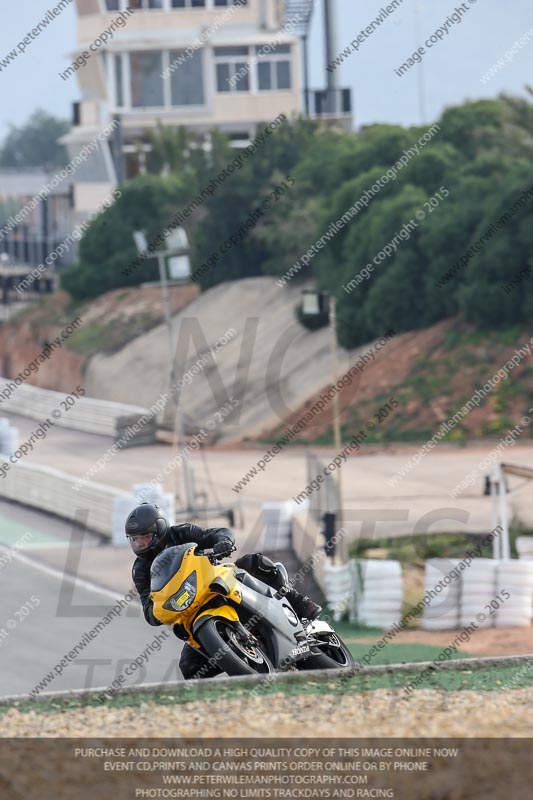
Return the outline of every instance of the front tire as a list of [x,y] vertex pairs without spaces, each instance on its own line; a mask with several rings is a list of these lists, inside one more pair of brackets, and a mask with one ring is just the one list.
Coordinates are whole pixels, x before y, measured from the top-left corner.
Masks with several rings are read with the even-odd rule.
[[299,668],[303,670],[336,669],[346,668],[347,669],[353,669],[356,665],[353,657],[348,648],[337,635],[334,631],[325,636],[321,636],[319,642],[312,645],[312,655],[303,661],[298,662]]
[[239,635],[235,625],[225,619],[216,617],[210,619],[203,624],[197,632],[196,637],[209,657],[216,657],[219,668],[230,676],[257,674],[269,674],[275,670],[262,648],[256,644],[246,643]]

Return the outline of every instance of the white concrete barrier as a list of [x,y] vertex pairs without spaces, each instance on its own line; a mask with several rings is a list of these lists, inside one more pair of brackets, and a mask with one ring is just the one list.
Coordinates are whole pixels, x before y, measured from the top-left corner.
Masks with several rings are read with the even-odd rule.
[[498,565],[495,598],[503,597],[495,611],[494,619],[496,627],[528,627],[532,618],[533,586],[533,562],[522,560],[501,560]]
[[10,425],[8,418],[0,418],[0,452],[9,456],[13,455],[19,447],[19,432],[17,428]]
[[[87,525],[88,529],[105,535],[111,538],[113,530],[113,503],[115,499],[124,496],[123,492],[95,482],[87,482],[76,492],[73,487],[77,480],[74,476],[49,467],[19,463],[10,466],[10,470],[0,481],[0,497],[18,502],[61,517],[70,520],[77,520]],[[86,516],[81,514],[86,510]]]
[[459,621],[461,627],[468,627],[474,622],[478,628],[491,628],[494,624],[494,617],[491,611],[490,605],[497,593],[497,581],[498,561],[494,559],[478,558],[466,569],[462,573],[462,588],[460,604],[460,617]]
[[533,589],[533,561],[510,559],[506,560],[488,559],[478,559],[451,580],[447,578],[459,562],[454,559],[430,559],[426,564],[425,592],[439,590],[424,612],[422,627],[428,630],[449,630],[468,627],[474,624],[477,629],[495,627],[527,627],[532,619]]
[[401,565],[398,561],[374,559],[352,559],[350,563],[351,572],[354,589],[354,613],[352,614],[359,623],[367,626],[381,628],[388,628],[400,621],[401,617],[403,598],[403,582]]
[[[40,421],[50,417],[57,426],[100,435],[113,437],[117,440],[121,437],[128,439],[123,445],[149,443],[155,439],[156,419],[146,408],[85,397],[78,398],[69,408],[65,406],[65,394],[20,384],[7,399],[2,398],[0,408],[6,411]],[[0,378],[0,394],[13,382],[8,379]],[[135,431],[133,426],[142,420],[139,430]],[[129,429],[130,435],[124,436]]]
[[325,562],[323,572],[325,586],[324,591],[325,596],[328,606],[331,608],[334,621],[340,621],[345,614],[350,608],[353,589],[352,573],[349,564],[339,565],[335,565]]
[[461,586],[460,572],[454,573],[454,569],[459,563],[458,559],[435,558],[426,561],[425,570],[425,593],[430,593],[430,601],[428,606],[424,608],[422,623],[422,628],[429,630],[440,630],[457,629],[459,625]]
[[533,560],[533,536],[518,536],[515,542],[518,554],[520,559],[527,560]]

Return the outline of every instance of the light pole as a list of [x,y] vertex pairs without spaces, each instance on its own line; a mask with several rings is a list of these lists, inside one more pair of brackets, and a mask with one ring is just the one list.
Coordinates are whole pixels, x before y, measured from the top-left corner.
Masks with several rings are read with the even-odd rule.
[[[302,315],[307,316],[328,315],[330,334],[330,343],[332,370],[332,380],[335,385],[339,371],[337,340],[337,311],[336,298],[325,291],[311,290],[304,290],[302,297]],[[336,456],[340,453],[342,446],[339,395],[336,391],[332,400],[334,445]],[[336,476],[338,499],[338,507],[335,511],[336,515],[336,528],[338,532],[343,526],[342,468],[336,470]],[[344,537],[341,538],[338,550],[340,560],[343,564],[347,562],[347,544]]]
[[[166,250],[150,252],[144,231],[136,231],[133,235],[139,255],[148,258],[158,258],[160,280],[154,284],[143,284],[143,286],[160,285],[162,291],[170,359],[170,387],[175,398],[175,418],[172,425],[173,433],[173,448],[176,453],[184,451],[185,441],[183,417],[179,409],[181,390],[177,388],[175,380],[176,367],[171,308],[168,287],[172,285],[180,285],[189,284],[191,279],[190,247],[185,230],[177,226],[166,238]],[[179,460],[183,482],[185,504],[175,513],[185,515],[185,519],[198,518],[198,510],[194,485],[194,472],[189,468],[188,456]],[[206,516],[210,514],[216,517],[223,515],[227,517],[229,526],[235,525],[235,512],[241,506],[223,505],[207,505],[202,509]],[[179,499],[178,480],[179,471],[175,471],[175,495]],[[240,513],[240,526],[243,527],[242,513]]]
[[[337,54],[335,17],[336,13],[335,4],[334,0],[324,0],[323,4],[324,20],[325,56],[326,69],[332,62]],[[333,114],[338,111],[338,76],[335,70],[327,70],[326,109],[327,113]]]
[[[186,232],[183,228],[179,227],[169,233],[166,239],[167,250],[149,252],[148,242],[144,231],[137,231],[133,233],[135,244],[139,255],[148,258],[157,258],[159,270],[159,283],[162,292],[165,323],[167,334],[170,361],[169,380],[169,389],[173,390],[175,383],[175,350],[172,326],[172,315],[169,292],[169,279],[167,275],[167,270],[173,285],[182,285],[189,282],[191,273],[190,264],[190,247]],[[180,390],[174,392],[175,400],[175,417],[172,421],[173,439],[173,449],[177,452],[185,447],[184,429],[182,416],[179,411]],[[192,501],[190,488],[191,484],[186,458],[183,464],[183,477],[187,508],[191,507]],[[169,408],[171,413],[172,405],[166,405],[165,410]],[[163,415],[163,424],[166,419]]]
[[174,385],[175,366],[174,361],[175,353],[172,326],[172,316],[168,286],[169,282],[167,275],[167,268],[173,285],[182,285],[189,282],[190,276],[190,247],[186,232],[183,228],[179,227],[170,233],[166,239],[167,249],[150,252],[145,231],[135,231],[133,235],[137,250],[140,256],[147,258],[157,258],[159,271],[159,282],[162,293],[164,314],[168,340],[170,363],[170,388]]
[[502,530],[498,532],[498,536],[493,541],[493,557],[499,559],[503,559],[507,560],[511,558],[510,546],[508,508],[506,494],[507,490],[505,480],[504,472],[502,468],[502,463],[494,465],[491,473],[490,480],[493,510],[493,528],[500,526]]
[[6,268],[6,274],[0,274],[1,296],[1,302],[5,310],[5,321],[9,321],[10,317],[10,292],[8,288],[8,282],[7,267],[9,266],[11,259],[7,252],[2,252],[0,255],[0,266]]

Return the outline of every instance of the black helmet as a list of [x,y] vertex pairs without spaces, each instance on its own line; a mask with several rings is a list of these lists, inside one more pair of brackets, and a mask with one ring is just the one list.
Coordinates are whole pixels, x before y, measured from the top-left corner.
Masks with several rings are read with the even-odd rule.
[[133,510],[127,518],[125,525],[126,536],[135,555],[140,556],[150,553],[155,555],[163,550],[169,529],[168,521],[158,506],[150,503],[144,502]]

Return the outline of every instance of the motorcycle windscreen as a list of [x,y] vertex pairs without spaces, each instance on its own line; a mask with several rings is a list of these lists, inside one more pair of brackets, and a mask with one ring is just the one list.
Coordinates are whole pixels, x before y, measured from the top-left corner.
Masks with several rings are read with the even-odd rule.
[[158,555],[152,564],[150,572],[151,578],[151,591],[156,592],[162,590],[167,583],[171,580],[181,567],[185,554],[192,548],[196,547],[195,543],[189,543],[187,544],[170,547],[166,549]]

